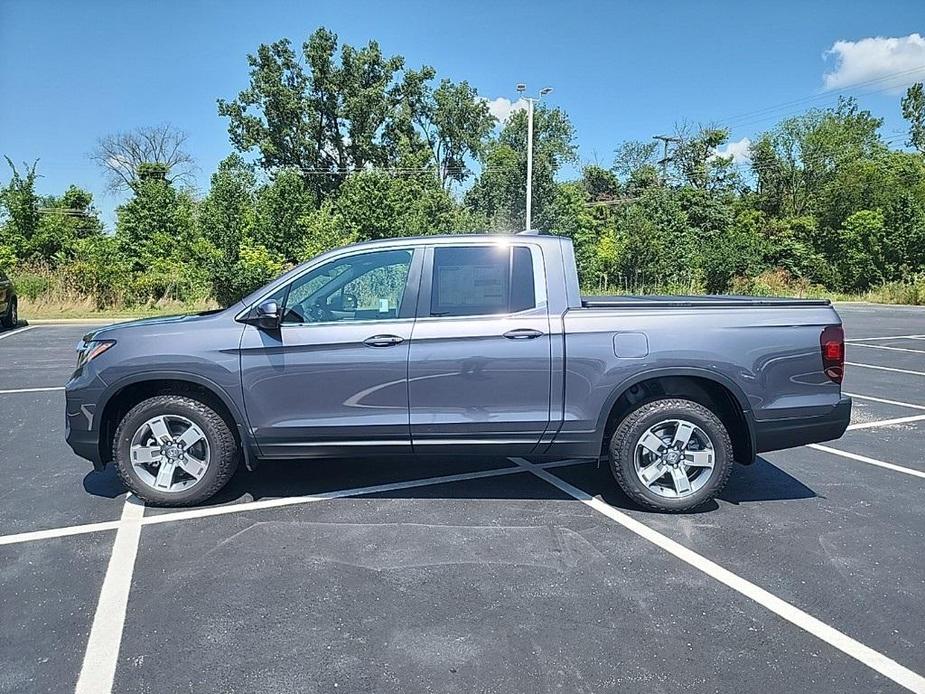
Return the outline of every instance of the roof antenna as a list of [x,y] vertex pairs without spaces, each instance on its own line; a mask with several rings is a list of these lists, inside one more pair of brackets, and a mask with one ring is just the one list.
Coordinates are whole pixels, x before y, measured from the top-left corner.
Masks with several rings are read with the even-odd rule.
[[536,229],[527,229],[525,230],[520,231],[515,235],[538,235],[540,234],[540,230]]

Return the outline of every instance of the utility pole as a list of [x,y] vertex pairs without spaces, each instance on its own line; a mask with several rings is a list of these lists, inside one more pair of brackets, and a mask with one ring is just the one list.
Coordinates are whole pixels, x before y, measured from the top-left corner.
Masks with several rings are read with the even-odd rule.
[[[539,91],[539,97],[523,97],[527,103],[527,156],[525,230],[530,231],[532,223],[532,170],[533,148],[533,125],[534,103],[552,91],[552,87],[545,87]],[[517,92],[523,94],[526,89],[526,84],[520,83],[516,86]]]
[[652,138],[663,142],[663,157],[658,162],[662,169],[662,186],[667,182],[667,166],[670,161],[672,161],[673,157],[669,157],[668,153],[669,143],[680,143],[681,139],[677,137],[661,135],[657,135]]

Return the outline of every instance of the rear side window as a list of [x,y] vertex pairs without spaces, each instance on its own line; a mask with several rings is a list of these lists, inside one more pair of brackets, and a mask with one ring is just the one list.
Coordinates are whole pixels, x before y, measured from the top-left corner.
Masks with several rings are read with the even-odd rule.
[[435,248],[434,255],[431,300],[431,315],[441,317],[501,314],[526,310],[536,305],[531,251],[525,247],[491,246],[473,246],[458,248]]

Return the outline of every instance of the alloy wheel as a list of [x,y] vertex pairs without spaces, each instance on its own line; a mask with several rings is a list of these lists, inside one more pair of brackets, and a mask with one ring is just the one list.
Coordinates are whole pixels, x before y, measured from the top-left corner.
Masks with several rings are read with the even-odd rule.
[[661,421],[647,429],[637,442],[634,454],[634,468],[638,478],[651,493],[668,498],[685,498],[694,494],[706,484],[712,475],[715,459],[714,444],[704,430],[691,422],[681,419],[670,419]]
[[161,492],[180,492],[188,489],[200,481],[208,468],[210,460],[210,450],[208,441],[202,430],[192,420],[180,415],[167,414],[153,417],[140,426],[133,435],[130,446],[130,458],[133,469],[140,479],[151,488]]

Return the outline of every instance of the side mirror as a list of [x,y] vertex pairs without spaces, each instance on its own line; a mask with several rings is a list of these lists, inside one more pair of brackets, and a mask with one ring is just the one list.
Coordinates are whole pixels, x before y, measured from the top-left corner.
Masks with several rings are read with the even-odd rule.
[[344,292],[342,298],[342,303],[341,310],[346,311],[356,311],[358,303],[356,295],[349,293]]
[[253,324],[260,329],[269,330],[275,330],[279,329],[281,320],[280,310],[277,301],[269,299],[257,304],[254,315]]

